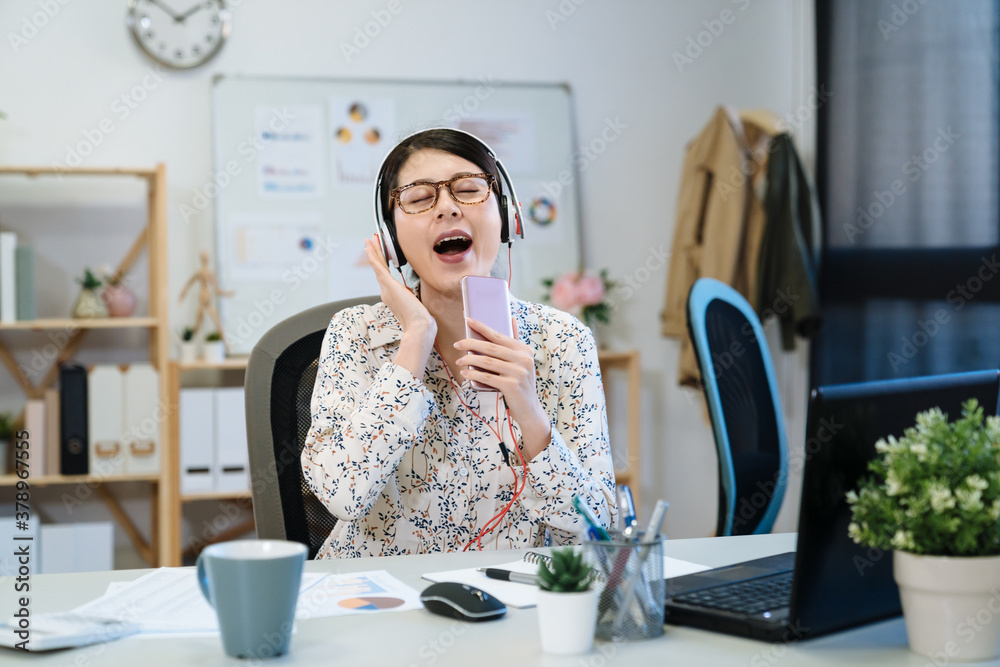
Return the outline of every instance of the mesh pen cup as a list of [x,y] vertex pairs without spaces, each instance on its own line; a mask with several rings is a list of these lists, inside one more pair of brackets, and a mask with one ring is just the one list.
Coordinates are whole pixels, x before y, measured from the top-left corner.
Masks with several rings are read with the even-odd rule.
[[663,573],[663,537],[647,540],[640,534],[638,541],[626,542],[619,531],[610,531],[611,541],[584,541],[586,558],[599,574],[595,587],[599,590],[597,621],[595,628],[595,638],[603,641],[626,642],[654,638],[663,634],[664,626],[665,585]]

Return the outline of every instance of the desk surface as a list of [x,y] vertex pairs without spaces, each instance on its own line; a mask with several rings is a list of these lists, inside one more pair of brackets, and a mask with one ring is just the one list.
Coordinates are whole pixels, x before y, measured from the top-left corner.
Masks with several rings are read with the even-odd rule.
[[[924,666],[930,662],[908,652],[905,628],[901,618],[797,644],[770,644],[697,630],[668,626],[663,638],[630,644],[597,644],[591,655],[567,657],[551,656],[541,652],[535,609],[510,609],[505,619],[493,623],[467,624],[419,610],[414,611],[315,619],[300,622],[288,656],[261,664],[224,657],[218,636],[167,640],[130,638],[106,644],[48,653],[28,654],[0,648],[0,663],[7,665],[81,665],[94,666],[223,665],[232,666],[256,664],[291,665],[338,664],[360,666],[500,665],[522,667],[534,665],[599,667],[603,665],[750,665],[756,667],[823,665],[880,666],[901,665]],[[510,562],[511,552],[486,552],[309,562],[307,570],[340,572],[385,569],[419,591],[430,583],[419,578],[426,572]],[[794,550],[794,534],[666,541],[665,555],[713,566]],[[144,570],[33,576],[32,614],[67,610],[103,594],[109,582],[136,579]],[[9,618],[14,610],[11,578],[0,579],[0,618]]]

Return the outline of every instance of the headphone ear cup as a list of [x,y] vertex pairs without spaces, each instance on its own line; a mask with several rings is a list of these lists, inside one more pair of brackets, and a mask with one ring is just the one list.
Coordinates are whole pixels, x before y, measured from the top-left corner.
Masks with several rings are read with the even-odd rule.
[[508,200],[506,196],[501,195],[499,198],[499,209],[501,220],[501,230],[500,239],[502,243],[510,243],[510,232]]
[[401,264],[396,251],[395,242],[392,236],[389,232],[384,222],[379,225],[379,238],[383,254],[388,265],[393,268],[400,269]]

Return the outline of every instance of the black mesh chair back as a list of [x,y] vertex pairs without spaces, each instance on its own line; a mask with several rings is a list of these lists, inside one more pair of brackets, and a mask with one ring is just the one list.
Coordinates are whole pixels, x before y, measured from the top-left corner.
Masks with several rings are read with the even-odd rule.
[[301,472],[300,455],[311,425],[311,399],[324,335],[333,315],[341,309],[360,304],[375,304],[379,297],[364,297],[335,302],[310,309],[285,320],[267,332],[255,346],[248,361],[246,376],[246,409],[253,505],[258,537],[262,539],[283,539],[301,542],[309,548],[309,558],[314,559],[337,521],[316,498],[308,487]]
[[770,532],[780,507],[787,481],[787,450],[780,402],[769,352],[759,320],[749,304],[739,293],[718,281],[702,278],[693,286],[688,302],[690,331],[698,360],[714,432],[719,462],[719,509],[717,523],[717,535],[742,535]]

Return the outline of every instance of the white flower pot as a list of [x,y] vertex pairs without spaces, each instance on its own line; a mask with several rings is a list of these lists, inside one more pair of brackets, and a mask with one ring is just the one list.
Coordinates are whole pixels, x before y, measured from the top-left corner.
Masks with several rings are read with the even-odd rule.
[[913,652],[932,659],[963,662],[992,660],[1000,656],[1000,557],[949,557],[916,555],[896,550],[894,554],[894,576],[899,587],[910,647]]
[[557,593],[539,590],[537,606],[542,648],[547,654],[571,655],[589,652],[593,645],[597,612],[598,590],[591,590],[574,593]]
[[198,343],[195,341],[182,341],[180,345],[180,363],[185,364],[193,363],[198,359],[199,349]]
[[224,341],[205,341],[202,346],[202,353],[204,361],[211,363],[220,363],[224,361],[226,356],[226,350]]

